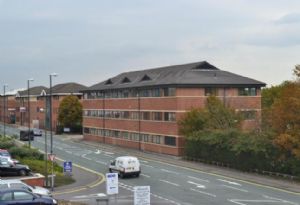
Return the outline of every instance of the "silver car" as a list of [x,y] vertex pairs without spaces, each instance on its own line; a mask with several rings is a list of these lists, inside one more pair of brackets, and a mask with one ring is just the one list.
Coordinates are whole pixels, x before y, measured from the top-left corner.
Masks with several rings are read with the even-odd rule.
[[11,188],[16,189],[24,189],[31,192],[35,194],[37,194],[45,196],[52,196],[51,192],[47,189],[42,187],[36,186],[31,186],[25,183],[20,180],[16,179],[9,179],[7,180],[0,180],[0,190]]

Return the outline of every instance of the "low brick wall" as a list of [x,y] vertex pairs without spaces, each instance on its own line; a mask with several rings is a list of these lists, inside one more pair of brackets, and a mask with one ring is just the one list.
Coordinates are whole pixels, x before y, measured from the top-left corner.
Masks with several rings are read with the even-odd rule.
[[37,174],[32,175],[34,176],[29,176],[20,178],[20,180],[24,182],[29,185],[33,186],[37,186],[44,187],[45,179],[46,178],[42,175],[37,173]]

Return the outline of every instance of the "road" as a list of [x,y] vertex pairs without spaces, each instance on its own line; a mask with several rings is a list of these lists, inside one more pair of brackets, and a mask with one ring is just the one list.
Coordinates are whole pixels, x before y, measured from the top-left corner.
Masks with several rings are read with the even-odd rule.
[[[170,164],[141,158],[142,173],[139,178],[131,178],[119,179],[119,184],[120,194],[116,197],[121,200],[128,201],[133,200],[133,195],[132,191],[134,186],[150,186],[151,190],[151,202],[156,202],[150,204],[161,204],[192,205],[203,204],[212,205],[216,204],[229,205],[250,205],[254,204],[265,205],[300,205],[300,195],[296,193],[239,180],[226,177],[217,174],[201,172],[201,171]],[[97,147],[71,141],[64,137],[54,135],[53,140],[53,149],[56,156],[65,160],[69,160],[79,165],[104,174],[108,172],[107,163],[114,158],[120,155],[119,153],[97,148]],[[32,145],[44,151],[45,143],[44,136],[42,137],[36,137]],[[13,128],[7,128],[7,133],[14,134],[18,131]],[[88,193],[92,195],[99,193],[96,189],[94,193]],[[50,141],[48,138],[48,151],[50,148]]]

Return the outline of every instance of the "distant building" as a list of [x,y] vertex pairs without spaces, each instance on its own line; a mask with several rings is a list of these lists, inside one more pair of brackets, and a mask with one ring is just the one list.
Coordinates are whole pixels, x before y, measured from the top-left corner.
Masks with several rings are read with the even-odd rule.
[[[50,104],[49,98],[50,94],[49,92],[49,88],[42,86],[37,86],[29,89],[30,109],[30,121],[28,118],[28,90],[20,91],[15,95],[11,96],[10,108],[15,110],[10,112],[13,113],[15,120],[12,124],[16,124],[20,126],[28,127],[28,122],[30,122],[30,126],[43,129],[50,129],[50,114],[49,110]],[[58,109],[61,101],[68,95],[72,95],[77,96],[81,101],[82,95],[79,91],[86,88],[86,86],[80,84],[74,83],[65,83],[63,84],[59,84],[52,87],[52,128],[55,132],[56,129],[58,113]]]
[[233,108],[238,112],[244,113],[247,118],[243,123],[244,129],[250,129],[259,125],[261,110],[261,87],[265,86],[265,83],[225,71],[221,70],[210,64],[205,61],[194,63],[121,73],[114,77],[92,86],[82,91],[84,93],[83,106],[84,110],[83,119],[84,139],[128,147],[148,151],[173,155],[182,155],[184,146],[184,137],[179,135],[177,122],[185,112],[197,107],[204,108],[207,96],[214,95],[223,101],[224,104]]

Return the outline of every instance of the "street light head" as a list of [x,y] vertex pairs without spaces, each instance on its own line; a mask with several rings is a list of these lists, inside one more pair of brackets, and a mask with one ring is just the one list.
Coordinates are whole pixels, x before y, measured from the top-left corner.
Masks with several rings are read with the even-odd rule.
[[32,78],[28,79],[28,81],[35,81],[33,80],[35,79]]
[[51,73],[50,76],[51,76],[55,77],[59,75],[56,73]]

